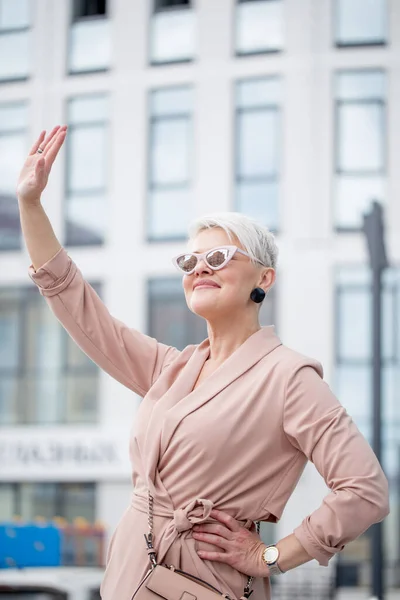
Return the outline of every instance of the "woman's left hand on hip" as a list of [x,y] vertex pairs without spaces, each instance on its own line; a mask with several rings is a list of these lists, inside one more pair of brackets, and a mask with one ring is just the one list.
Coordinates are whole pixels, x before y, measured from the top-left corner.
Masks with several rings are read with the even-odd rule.
[[213,509],[209,515],[218,521],[218,523],[197,524],[193,526],[192,533],[194,539],[212,544],[219,547],[222,551],[198,551],[199,557],[205,560],[224,562],[248,576],[264,577],[268,577],[268,568],[262,560],[262,551],[266,546],[262,541],[256,532],[248,530],[235,519],[226,513],[217,509]]

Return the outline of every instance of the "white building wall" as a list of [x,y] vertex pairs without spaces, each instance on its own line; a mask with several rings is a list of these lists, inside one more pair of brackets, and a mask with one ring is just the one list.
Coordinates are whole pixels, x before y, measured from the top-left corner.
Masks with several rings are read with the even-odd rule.
[[[234,59],[232,51],[233,0],[197,0],[198,59],[193,64],[147,67],[147,27],[150,4],[148,0],[112,0],[111,5],[113,60],[110,72],[70,77],[65,75],[68,29],[68,3],[49,0],[36,0],[33,53],[34,75],[28,82],[0,86],[1,102],[28,98],[30,105],[30,143],[41,130],[65,121],[65,102],[71,96],[94,91],[109,92],[111,99],[109,173],[109,224],[107,244],[101,248],[72,248],[70,254],[88,279],[102,281],[105,302],[113,315],[142,331],[146,330],[146,281],[149,276],[175,274],[170,258],[182,248],[180,243],[146,243],[145,237],[147,146],[147,92],[157,86],[191,83],[195,91],[194,124],[194,215],[232,209],[234,192],[233,153],[234,85],[239,78],[279,73],[283,86],[282,115],[282,145],[281,230],[277,238],[281,253],[278,283],[277,326],[284,343],[322,361],[328,382],[332,381],[334,350],[333,272],[335,265],[366,262],[364,240],[357,234],[338,235],[334,233],[332,218],[333,120],[333,73],[336,68],[380,66],[389,69],[389,202],[387,207],[388,245],[392,261],[400,263],[400,173],[397,164],[400,153],[400,112],[396,109],[400,104],[400,2],[391,1],[391,43],[387,47],[374,49],[336,50],[332,44],[330,0],[285,0],[286,50],[280,54]],[[98,429],[116,432],[127,439],[139,400],[129,391],[103,373],[101,377],[100,411]],[[317,507],[327,488],[311,466],[306,471],[277,528],[277,537],[287,534],[313,509]],[[97,517],[112,531],[129,501],[130,473],[126,467],[117,481],[100,481],[98,488]],[[55,164],[43,201],[46,211],[60,240],[64,234],[63,201],[65,162],[62,154]],[[27,270],[30,260],[25,250],[0,254],[0,286],[29,284]],[[31,429],[18,431],[20,438],[29,440]],[[53,435],[50,427],[42,436]],[[74,434],[79,429],[67,427]]]

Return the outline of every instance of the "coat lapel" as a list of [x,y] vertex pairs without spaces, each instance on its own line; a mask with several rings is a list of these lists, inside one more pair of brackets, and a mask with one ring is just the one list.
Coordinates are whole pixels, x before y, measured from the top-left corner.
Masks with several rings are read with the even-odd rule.
[[264,327],[251,336],[213,373],[193,391],[193,386],[203,365],[209,354],[209,340],[205,340],[197,349],[197,356],[193,355],[192,369],[187,365],[188,371],[192,371],[187,375],[191,383],[191,390],[181,388],[178,380],[176,385],[172,386],[170,390],[172,397],[170,397],[171,407],[165,420],[162,432],[159,451],[163,454],[169,443],[171,436],[181,420],[194,411],[198,409],[241,376],[260,360],[282,344],[280,339],[276,336],[274,326]]

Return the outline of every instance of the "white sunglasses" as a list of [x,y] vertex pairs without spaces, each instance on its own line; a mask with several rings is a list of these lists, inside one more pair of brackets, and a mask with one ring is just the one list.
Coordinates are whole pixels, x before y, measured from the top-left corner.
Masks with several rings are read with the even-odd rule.
[[236,246],[228,245],[211,249],[204,253],[189,253],[181,254],[173,258],[172,261],[178,269],[186,275],[189,275],[193,273],[199,261],[203,260],[208,267],[213,270],[218,270],[224,267],[232,258],[236,252],[238,252],[262,264],[263,264],[260,260],[256,259],[246,252]]

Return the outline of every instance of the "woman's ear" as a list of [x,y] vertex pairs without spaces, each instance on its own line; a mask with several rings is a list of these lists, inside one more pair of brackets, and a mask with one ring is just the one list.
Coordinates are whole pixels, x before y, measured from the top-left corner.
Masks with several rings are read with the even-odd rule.
[[259,286],[267,292],[273,285],[275,283],[276,275],[276,271],[272,268],[268,268],[263,270],[262,276],[260,280]]

